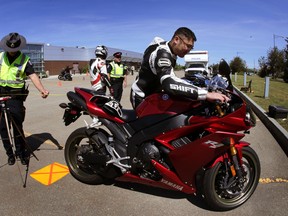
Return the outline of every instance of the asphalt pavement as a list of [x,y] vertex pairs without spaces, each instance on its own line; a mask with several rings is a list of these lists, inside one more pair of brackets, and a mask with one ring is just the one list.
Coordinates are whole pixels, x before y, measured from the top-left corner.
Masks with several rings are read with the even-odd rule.
[[[0,214],[7,216],[65,215],[105,215],[116,216],[124,215],[151,216],[164,215],[168,216],[209,215],[270,215],[281,216],[287,215],[288,191],[288,159],[279,145],[261,121],[257,119],[257,124],[243,140],[251,143],[251,147],[256,151],[260,159],[262,169],[260,182],[255,192],[249,200],[241,206],[233,210],[225,212],[216,212],[208,210],[200,199],[176,192],[139,185],[126,183],[117,183],[113,185],[102,185],[94,186],[82,184],[73,178],[66,170],[63,149],[67,138],[72,131],[80,127],[85,126],[84,119],[89,120],[86,115],[67,127],[62,123],[63,110],[58,106],[62,102],[67,102],[66,93],[73,90],[74,86],[90,88],[89,77],[85,75],[75,75],[72,81],[60,81],[55,77],[50,77],[41,81],[50,92],[48,99],[43,99],[32,84],[30,84],[30,93],[25,104],[27,111],[24,125],[25,135],[30,145],[35,149],[34,153],[38,160],[32,156],[27,177],[26,188],[23,187],[27,168],[18,161],[12,166],[7,165],[7,158],[1,143],[0,148]],[[127,88],[125,88],[122,102],[123,108],[130,108],[129,95],[131,84],[135,77],[130,75]]]

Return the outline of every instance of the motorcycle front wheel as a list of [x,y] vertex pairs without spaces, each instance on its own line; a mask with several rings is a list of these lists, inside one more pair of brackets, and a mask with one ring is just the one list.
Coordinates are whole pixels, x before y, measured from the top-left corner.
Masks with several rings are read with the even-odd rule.
[[77,155],[79,151],[79,149],[84,148],[89,143],[89,139],[84,131],[88,130],[84,127],[81,128],[77,129],[71,133],[66,142],[65,147],[64,154],[67,165],[72,176],[79,181],[86,184],[92,185],[101,184],[104,182],[104,178],[100,175],[96,173],[89,169],[89,165],[87,168],[82,166],[83,165],[79,164],[79,160]]
[[[241,205],[248,200],[255,190],[258,184],[261,170],[260,166],[260,162],[258,157],[256,153],[252,148],[248,147],[244,147],[242,150],[242,172],[244,172],[244,182],[240,183],[236,180],[233,184],[234,177],[229,172],[229,176],[227,176],[227,168],[224,163],[219,163],[212,168],[206,171],[204,177],[203,186],[204,198],[206,202],[212,209],[217,210],[230,210],[235,208]],[[227,187],[227,181],[232,184]]]

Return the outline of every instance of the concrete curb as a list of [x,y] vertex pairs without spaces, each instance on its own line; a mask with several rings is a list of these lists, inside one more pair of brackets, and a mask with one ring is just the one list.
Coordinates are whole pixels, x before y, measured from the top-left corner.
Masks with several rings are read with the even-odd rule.
[[235,87],[236,91],[244,98],[248,105],[250,105],[250,106],[254,112],[263,123],[273,136],[279,144],[287,156],[288,156],[288,133],[275,119],[268,116],[266,111],[253,101],[244,93]]

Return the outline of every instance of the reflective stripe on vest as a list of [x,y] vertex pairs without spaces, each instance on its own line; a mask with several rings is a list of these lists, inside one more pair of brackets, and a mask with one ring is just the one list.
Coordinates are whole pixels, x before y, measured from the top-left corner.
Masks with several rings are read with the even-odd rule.
[[29,60],[29,57],[22,53],[16,58],[12,64],[10,64],[6,53],[2,52],[1,54],[0,52],[0,86],[6,86],[14,88],[21,88],[24,86],[25,82],[26,75],[24,71],[27,64]]
[[110,63],[112,67],[111,74],[110,72],[110,77],[115,78],[119,78],[124,76],[124,68],[123,64],[118,65],[117,63],[116,65],[113,61],[112,63]]
[[1,71],[2,64],[4,57],[4,53],[2,53],[4,52],[0,53],[0,73]]

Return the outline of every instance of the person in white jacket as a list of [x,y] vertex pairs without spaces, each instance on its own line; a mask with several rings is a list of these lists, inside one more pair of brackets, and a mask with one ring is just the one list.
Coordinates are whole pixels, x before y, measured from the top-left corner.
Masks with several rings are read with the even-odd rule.
[[[111,85],[108,78],[106,64],[106,60],[108,52],[108,50],[105,46],[101,45],[100,45],[96,47],[95,52],[96,59],[93,61],[92,59],[90,62],[90,69],[89,71],[90,75],[90,79],[92,87],[92,88],[97,94],[102,95],[106,95],[106,87],[108,87],[110,91],[111,96],[113,96],[113,91],[111,87]],[[101,123],[97,117],[93,117],[93,122],[91,126],[99,126],[102,124]]]
[[89,73],[90,71],[90,78],[93,91],[94,89],[98,94],[105,95],[106,93],[106,85],[109,89],[111,94],[112,94],[111,89],[111,85],[108,78],[107,74],[106,61],[108,51],[106,47],[102,45],[100,45],[96,47],[95,52],[96,58],[94,61],[90,61],[90,68]]

